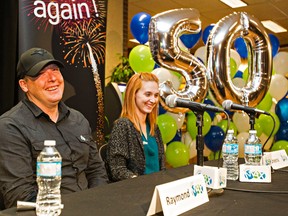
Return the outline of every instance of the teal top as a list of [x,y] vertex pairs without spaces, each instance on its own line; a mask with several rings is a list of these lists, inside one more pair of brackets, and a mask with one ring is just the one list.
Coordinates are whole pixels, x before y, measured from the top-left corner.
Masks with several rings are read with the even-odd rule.
[[143,142],[145,158],[146,165],[144,174],[149,174],[154,172],[158,172],[160,170],[159,163],[158,146],[155,137],[151,136],[149,132],[150,132],[150,127],[148,123],[146,123],[147,139],[146,138],[142,132],[141,134],[142,140]]

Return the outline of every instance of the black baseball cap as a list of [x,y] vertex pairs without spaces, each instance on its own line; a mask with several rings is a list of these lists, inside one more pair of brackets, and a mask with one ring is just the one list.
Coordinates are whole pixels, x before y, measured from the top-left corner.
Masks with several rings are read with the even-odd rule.
[[38,74],[43,68],[49,64],[53,64],[53,63],[60,67],[64,67],[63,63],[55,59],[51,53],[46,50],[42,48],[31,48],[23,53],[21,56],[17,66],[17,73],[18,79],[22,79],[25,75],[29,76],[34,77],[38,75]]

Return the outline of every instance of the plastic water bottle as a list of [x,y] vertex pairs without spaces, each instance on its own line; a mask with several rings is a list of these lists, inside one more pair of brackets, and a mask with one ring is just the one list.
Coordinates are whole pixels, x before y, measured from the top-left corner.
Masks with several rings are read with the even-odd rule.
[[236,137],[234,135],[234,130],[228,130],[226,137],[224,141],[222,149],[223,165],[224,168],[227,168],[227,179],[232,180],[237,180],[239,176],[239,174],[238,167],[239,169],[238,160],[238,156],[239,150],[238,141]]
[[36,202],[36,216],[52,216],[60,215],[62,210],[60,189],[61,183],[61,173],[62,159],[60,154],[55,147],[56,143],[54,140],[45,140],[43,149],[37,158],[37,176],[38,192]]
[[244,152],[245,164],[248,165],[261,165],[262,151],[262,145],[260,140],[257,136],[257,131],[255,130],[250,130],[249,132],[249,136],[245,143],[244,148]]

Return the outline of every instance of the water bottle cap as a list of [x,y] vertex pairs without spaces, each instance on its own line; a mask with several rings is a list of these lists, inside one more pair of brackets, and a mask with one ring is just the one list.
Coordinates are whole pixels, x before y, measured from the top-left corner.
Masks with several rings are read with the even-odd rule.
[[55,146],[56,145],[56,141],[54,140],[45,140],[44,142],[44,146]]
[[226,132],[229,133],[233,133],[234,135],[234,130],[232,129],[230,129]]
[[253,134],[256,134],[258,132],[255,130],[250,130],[249,132]]

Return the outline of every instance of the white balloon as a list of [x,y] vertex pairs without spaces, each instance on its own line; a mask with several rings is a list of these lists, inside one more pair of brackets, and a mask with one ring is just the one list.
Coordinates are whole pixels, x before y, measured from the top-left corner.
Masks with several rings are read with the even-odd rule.
[[182,141],[188,148],[190,152],[190,159],[191,159],[197,156],[196,144],[196,140],[193,140],[191,136],[187,131],[186,133],[182,134]]
[[285,76],[284,76],[280,74],[274,74],[272,77],[269,89],[268,91],[272,97],[276,99],[276,101],[278,101],[282,99],[286,94],[288,90],[288,81]]
[[223,120],[223,118],[221,114],[216,114],[212,122],[213,125],[217,125],[219,122]]
[[246,82],[241,78],[237,77],[232,80],[232,81],[234,85],[240,88],[243,88],[246,84]]
[[182,128],[180,127],[182,127],[185,120],[185,114],[181,113],[174,113],[167,111],[166,113],[171,116],[174,118],[172,119],[175,119],[177,126],[177,128],[178,130]]
[[158,80],[159,78],[159,83],[161,83],[165,81],[170,80],[172,82],[171,80],[172,78],[171,72],[168,69],[162,68],[161,67],[159,68],[154,69],[151,73],[152,73],[157,76]]
[[237,67],[238,69],[241,64],[241,57],[237,51],[233,49],[230,49],[230,57],[235,60]]
[[169,70],[165,68],[160,68],[162,67],[154,69],[151,73],[152,73],[157,76],[158,80],[159,78],[159,83],[163,83],[165,81],[171,81],[174,89],[177,90],[178,90],[181,84],[181,82],[179,78],[173,73]]
[[236,112],[234,113],[232,118],[233,122],[235,125],[239,133],[244,132],[250,131],[249,130],[250,127],[249,122],[250,119],[247,113],[240,111],[241,112]]
[[[264,148],[265,151],[268,151],[271,147],[274,141],[274,137],[272,136],[267,142]],[[268,138],[268,136],[264,133],[262,133],[259,137],[260,140],[262,145],[262,147]]]
[[170,70],[171,76],[171,81],[174,89],[177,90],[178,90],[181,84],[181,79],[178,78],[177,75],[176,75],[172,72]]
[[206,51],[207,53],[206,48],[206,46],[202,46],[198,48],[195,52],[194,56],[200,58],[203,62],[205,66],[206,64]]
[[273,66],[276,73],[276,74],[280,74],[286,76],[288,73],[288,52],[279,52],[275,55],[277,56],[274,56],[273,61]]

